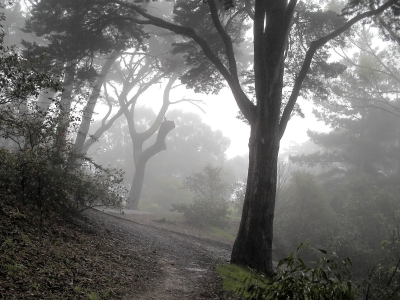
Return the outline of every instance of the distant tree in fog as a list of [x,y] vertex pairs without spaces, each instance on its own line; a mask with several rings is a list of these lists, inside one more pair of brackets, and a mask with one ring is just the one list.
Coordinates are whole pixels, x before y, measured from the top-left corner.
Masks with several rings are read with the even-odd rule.
[[172,110],[166,114],[167,119],[174,120],[176,127],[174,131],[169,135],[166,141],[167,146],[170,151],[162,153],[154,160],[153,169],[156,165],[158,170],[165,170],[165,174],[169,174],[173,176],[178,176],[182,178],[189,175],[192,172],[200,168],[207,163],[217,165],[222,165],[226,160],[226,151],[230,144],[230,140],[224,136],[222,132],[218,130],[214,130],[207,124],[202,121],[201,116],[196,113],[190,112],[185,112],[178,110]]
[[[224,136],[221,131],[213,131],[210,126],[204,123],[198,114],[173,110],[166,113],[167,120],[174,120],[176,128],[169,133],[166,140],[168,151],[161,152],[155,156],[147,163],[142,196],[146,203],[156,203],[165,209],[169,209],[171,203],[179,199],[171,199],[169,195],[164,195],[163,188],[166,182],[172,181],[178,190],[180,185],[175,182],[173,178],[180,182],[184,178],[208,163],[222,166],[226,160],[226,151],[229,146],[229,139]],[[99,142],[100,148],[93,153],[95,160],[101,164],[106,164],[110,161],[113,167],[121,167],[126,173],[126,183],[133,181],[134,168],[132,168],[133,160],[132,153],[133,149],[126,121],[120,121],[115,123]],[[150,108],[137,107],[134,120],[138,131],[145,131],[156,117],[155,113]],[[145,148],[154,142],[154,136],[144,143]],[[175,192],[178,196],[181,192],[177,191]],[[223,177],[225,169],[222,173]]]
[[[64,75],[64,81],[60,104],[57,146],[62,149],[69,131],[72,103],[78,101],[79,97],[88,93],[92,94],[85,109],[81,127],[75,152],[80,153],[83,143],[79,140],[86,137],[88,125],[92,117],[94,107],[98,99],[101,87],[109,70],[119,51],[123,51],[129,48],[140,49],[143,45],[143,40],[146,36],[142,26],[130,21],[117,20],[112,18],[104,19],[104,11],[115,12],[116,7],[110,4],[69,0],[65,1],[41,0],[31,4],[29,18],[26,23],[24,30],[43,38],[43,43],[24,43],[25,46],[30,48],[29,55],[39,57],[46,53],[42,67]],[[48,102],[48,97],[43,97],[43,101]],[[50,98],[54,94],[50,92]]]
[[[167,135],[175,126],[174,121],[164,118],[169,106],[183,102],[188,102],[197,106],[197,100],[185,99],[174,101],[170,101],[170,93],[182,70],[182,63],[178,57],[153,57],[143,53],[138,53],[136,58],[135,54],[122,55],[121,62],[112,69],[106,85],[109,88],[105,90],[105,99],[110,106],[109,114],[114,105],[113,101],[118,103],[117,112],[114,116],[108,119],[108,113],[102,122],[102,126],[96,130],[93,137],[87,143],[90,145],[107,130],[112,126],[113,122],[123,114],[127,122],[126,123],[132,145],[132,154],[134,165],[134,174],[128,198],[128,208],[137,210],[141,194],[146,166],[149,159],[167,148],[165,141]],[[142,93],[155,83],[159,82],[163,78],[170,78],[164,89],[162,100],[162,105],[160,109],[153,119],[148,119],[140,129],[137,126],[136,118],[141,118],[135,113],[137,103]],[[163,47],[163,39],[155,41],[150,40],[151,49],[156,53],[161,52]],[[151,145],[145,143],[151,139],[156,134],[156,139],[152,141]],[[122,90],[117,89],[118,84],[122,84]]]
[[[150,158],[151,158],[163,150],[167,149],[165,141],[169,132],[176,127],[173,120],[165,120],[164,116],[168,108],[171,103],[169,99],[169,94],[173,84],[177,78],[177,74],[173,74],[165,88],[163,99],[163,104],[154,121],[146,130],[139,132],[135,125],[134,114],[135,102],[127,109],[123,111],[126,118],[129,132],[131,139],[133,151],[132,152],[135,170],[128,198],[128,208],[133,209],[137,209],[138,207],[144,180],[146,165]],[[154,135],[157,132],[156,140],[151,145],[144,149],[144,143]],[[119,97],[121,106],[126,105],[123,98]]]
[[[337,217],[330,204],[330,199],[323,189],[323,187],[316,176],[310,173],[302,171],[294,171],[287,180],[286,184],[282,189],[277,203],[278,209],[277,209],[275,233],[277,237],[276,242],[276,246],[279,250],[279,256],[286,255],[300,243],[304,241],[309,241],[313,244],[319,247],[326,247],[331,238],[336,237],[339,227]],[[287,251],[287,253],[282,253],[282,251]]]
[[323,149],[312,154],[298,156],[293,160],[313,165],[329,166],[329,171],[339,176],[348,175],[365,175],[386,180],[390,179],[397,182],[400,178],[400,101],[398,95],[400,91],[400,46],[396,43],[388,43],[383,50],[372,44],[373,34],[365,28],[361,28],[353,41],[358,50],[351,56],[346,56],[342,53],[343,61],[347,66],[346,71],[339,76],[333,88],[334,93],[329,101],[320,102],[315,114],[334,129],[328,133],[320,133],[316,131],[309,131],[308,135],[313,142]]
[[215,167],[207,163],[200,172],[194,172],[189,176],[185,177],[183,184],[183,188],[190,191],[194,194],[193,203],[189,204],[172,204],[172,211],[176,211],[184,214],[188,221],[196,225],[203,226],[208,226],[212,225],[221,226],[225,224],[229,206],[229,199],[231,191],[231,186],[222,180],[221,175],[222,167]]
[[35,37],[30,34],[23,31],[27,15],[25,11],[22,10],[22,6],[19,2],[13,3],[10,1],[7,5],[2,7],[3,10],[6,17],[2,22],[2,28],[5,34],[3,42],[4,46],[9,46],[20,47],[22,41],[29,41],[33,42],[38,37]]
[[248,156],[246,155],[242,155],[240,156],[236,156],[229,159],[228,159],[224,165],[224,167],[228,169],[232,172],[235,179],[240,179],[247,178],[248,166]]

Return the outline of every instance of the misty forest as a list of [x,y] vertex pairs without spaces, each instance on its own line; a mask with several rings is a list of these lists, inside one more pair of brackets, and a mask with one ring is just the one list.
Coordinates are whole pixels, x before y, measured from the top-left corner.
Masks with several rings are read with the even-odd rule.
[[[95,0],[0,0],[0,299],[400,299],[400,0]],[[217,124],[239,124],[245,133],[223,129]],[[302,122],[309,128],[293,135],[294,122]],[[244,146],[244,153],[233,145],[236,139]],[[235,115],[227,113],[233,106]]]

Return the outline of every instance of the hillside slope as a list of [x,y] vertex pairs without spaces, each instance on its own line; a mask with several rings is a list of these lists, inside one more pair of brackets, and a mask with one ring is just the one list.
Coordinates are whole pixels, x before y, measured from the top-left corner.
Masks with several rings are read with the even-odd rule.
[[54,217],[50,220],[42,220],[34,214],[3,203],[0,207],[0,299],[7,299],[222,299],[230,299],[222,291],[221,282],[214,269],[216,262],[225,260],[230,256],[228,251],[188,237],[184,237],[110,216],[98,211],[87,211],[82,218],[66,220]]

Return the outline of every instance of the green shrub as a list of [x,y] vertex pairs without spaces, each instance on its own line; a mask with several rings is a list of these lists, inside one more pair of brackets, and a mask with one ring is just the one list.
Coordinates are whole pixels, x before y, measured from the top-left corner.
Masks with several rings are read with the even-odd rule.
[[[80,168],[74,167],[72,163],[77,158],[73,151],[73,145],[67,138],[73,136],[72,132],[62,130],[60,121],[63,117],[59,99],[51,99],[48,109],[41,107],[38,96],[43,89],[61,90],[61,85],[56,76],[50,73],[41,72],[33,60],[25,60],[12,48],[2,46],[3,35],[0,29],[0,77],[5,80],[0,80],[0,200],[37,208],[41,214],[53,212],[62,213],[75,211],[98,205],[111,206],[120,206],[126,191],[121,185],[122,179],[121,172],[107,169],[95,164],[88,158],[83,156],[78,158],[85,163]],[[72,109],[68,113],[70,129],[80,121],[76,114]],[[0,12],[0,20],[4,18]]]
[[53,154],[44,148],[30,149],[14,152],[7,149],[0,149],[0,194],[2,198],[18,202],[25,205],[33,205],[39,209],[41,213],[56,212],[71,212],[99,205],[104,206],[119,207],[126,191],[121,184],[122,178],[122,174],[114,170],[103,169],[101,166],[94,165],[89,162],[83,168],[76,170],[67,170],[66,163],[55,165],[51,163],[50,156]]
[[400,228],[398,225],[398,221],[400,218],[400,212],[398,211],[393,213],[396,220],[397,228],[393,229],[387,237],[387,239],[381,242],[381,252],[375,266],[371,267],[368,273],[359,281],[359,292],[360,298],[367,300],[385,300],[400,299]]
[[211,226],[209,225],[221,226],[225,225],[227,220],[227,216],[229,212],[229,204],[227,200],[229,196],[229,185],[223,182],[220,177],[222,167],[214,167],[210,165],[206,165],[201,172],[194,173],[190,176],[185,178],[183,187],[195,194],[192,204],[172,204],[172,208],[171,211],[176,211],[183,214],[188,221],[198,226]]
[[349,257],[339,263],[336,255],[333,251],[331,256],[327,256],[327,251],[320,249],[316,249],[320,253],[320,257],[318,261],[309,266],[300,258],[299,251],[304,245],[301,243],[297,250],[279,262],[277,272],[270,278],[266,278],[263,280],[252,280],[252,278],[247,278],[244,287],[237,289],[239,293],[249,300],[264,299],[277,300],[275,299],[314,300],[324,299],[347,300],[355,299],[355,292],[352,281],[350,280],[351,276],[349,269],[351,262]]
[[185,218],[190,222],[198,226],[205,226],[209,225],[222,226],[226,225],[228,210],[229,207],[227,202],[223,201],[214,201],[208,200],[194,199],[193,203],[189,205],[185,204],[172,204],[173,207],[172,211],[176,211],[184,214]]

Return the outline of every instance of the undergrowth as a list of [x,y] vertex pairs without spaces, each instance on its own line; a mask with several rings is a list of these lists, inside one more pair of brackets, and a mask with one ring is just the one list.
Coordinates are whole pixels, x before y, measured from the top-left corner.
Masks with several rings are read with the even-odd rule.
[[348,258],[342,261],[338,261],[334,252],[329,255],[327,251],[320,249],[315,250],[319,253],[319,259],[308,265],[301,259],[299,252],[304,245],[302,243],[298,248],[287,257],[283,259],[279,262],[275,273],[269,277],[249,269],[234,265],[221,264],[217,266],[217,270],[224,279],[224,289],[228,291],[233,291],[245,298],[247,300],[256,300],[260,299],[273,300],[285,299],[304,300],[318,300],[322,299],[351,300],[355,299],[355,290],[349,269],[351,262]]
[[121,246],[115,238],[106,232],[101,232],[83,218],[65,219],[57,218],[42,220],[34,209],[19,207],[2,201],[0,208],[0,299],[121,299],[134,288],[136,283],[145,272],[146,262],[140,260],[135,252],[125,246]]

